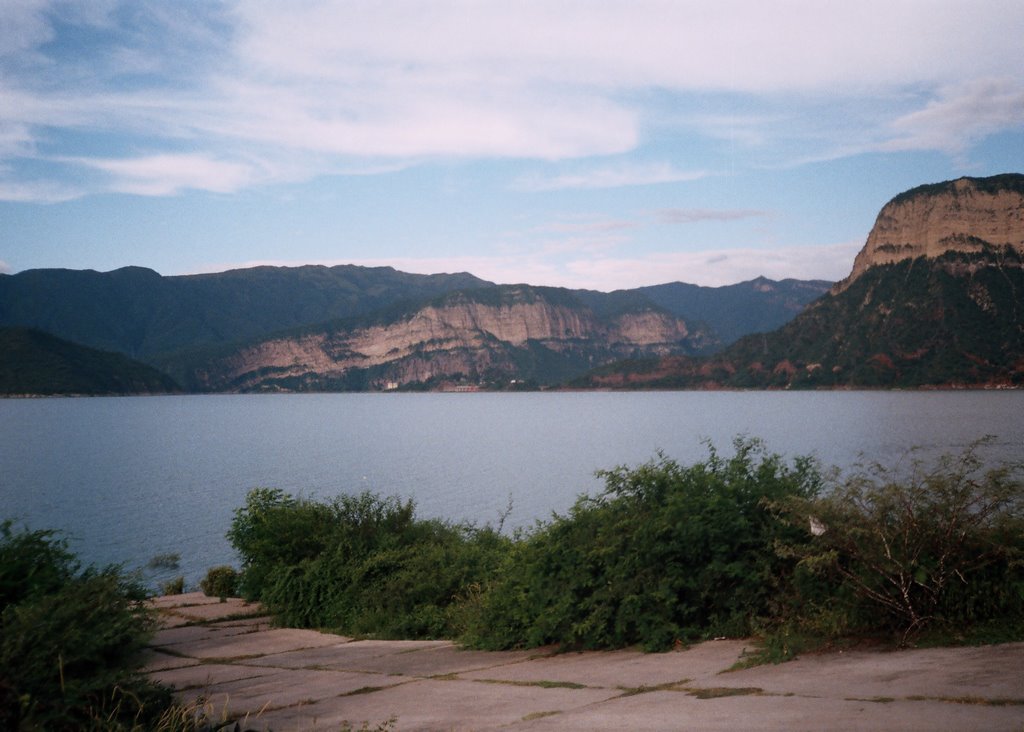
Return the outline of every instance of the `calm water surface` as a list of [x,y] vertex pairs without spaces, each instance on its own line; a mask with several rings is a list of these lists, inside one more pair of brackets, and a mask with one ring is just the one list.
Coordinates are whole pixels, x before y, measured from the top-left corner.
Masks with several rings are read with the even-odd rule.
[[495,521],[511,500],[513,508],[505,526],[526,526],[568,508],[578,494],[600,489],[594,470],[643,463],[660,451],[686,464],[706,457],[705,439],[728,455],[736,435],[761,437],[771,451],[791,456],[812,454],[826,464],[847,468],[863,456],[884,462],[896,461],[911,445],[937,452],[956,450],[984,434],[997,436],[996,452],[1013,459],[1024,458],[1024,392],[663,392],[655,393],[401,394],[242,395],[20,400],[0,400],[0,518],[15,518],[31,527],[62,529],[86,561],[141,567],[156,554],[179,553],[185,580],[195,584],[209,566],[237,561],[223,534],[250,487],[273,486],[296,494],[324,497],[367,490],[416,500],[419,514],[481,523]]

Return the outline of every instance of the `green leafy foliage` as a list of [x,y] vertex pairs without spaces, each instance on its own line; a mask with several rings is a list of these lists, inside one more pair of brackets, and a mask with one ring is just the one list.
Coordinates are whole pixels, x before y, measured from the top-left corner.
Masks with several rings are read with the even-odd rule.
[[467,630],[468,641],[489,648],[557,643],[588,648],[625,646],[640,643],[650,650],[663,649],[692,636],[749,634],[759,617],[773,614],[774,604],[796,562],[775,555],[774,542],[794,536],[793,529],[778,521],[763,505],[788,494],[811,498],[818,488],[818,474],[810,460],[798,460],[791,466],[767,452],[758,441],[738,441],[732,458],[723,458],[711,447],[709,459],[686,468],[665,457],[635,469],[621,468],[603,473],[607,486],[600,496],[580,498],[569,514],[542,526],[518,545],[498,576],[476,600],[480,614]]
[[211,568],[200,582],[200,588],[206,596],[217,597],[223,599],[237,595],[238,573],[232,566],[224,565]]
[[114,567],[82,570],[63,540],[50,531],[15,531],[9,521],[0,526],[0,728],[32,730],[145,729],[170,705],[170,693],[143,678],[137,671],[140,654],[153,628],[153,619],[142,604],[145,589]]
[[345,633],[389,638],[450,636],[456,633],[452,608],[455,598],[493,572],[508,541],[492,530],[416,518],[413,503],[364,493],[323,502],[301,499],[273,489],[257,489],[249,493],[246,506],[237,511],[228,536],[242,558],[241,589],[246,597],[261,600],[284,624],[338,629]]
[[963,630],[1002,618],[1024,617],[1024,466],[1010,463],[988,468],[978,454],[984,443],[979,441],[957,456],[945,455],[934,466],[915,459],[906,472],[874,464],[836,482],[827,493],[814,499],[788,497],[777,505],[792,523],[817,527],[812,542],[784,548],[783,553],[800,558],[802,571],[834,583],[833,601],[841,598],[845,607],[877,630],[896,631],[904,642],[931,625]]
[[160,584],[160,593],[165,596],[170,595],[176,595],[183,594],[185,590],[185,583],[184,576],[180,575]]
[[283,624],[337,629],[348,634],[389,638],[458,637],[469,646],[492,649],[558,644],[567,648],[610,648],[636,645],[660,651],[698,637],[759,635],[765,642],[761,660],[784,661],[807,647],[859,635],[895,634],[903,643],[926,627],[959,639],[1021,638],[1024,626],[1024,484],[1018,464],[987,467],[976,444],[959,456],[946,456],[931,466],[916,461],[908,474],[877,466],[846,476],[824,472],[808,457],[788,461],[767,451],[761,441],[740,438],[729,457],[709,445],[709,457],[686,467],[662,455],[645,465],[602,472],[606,488],[596,496],[581,496],[569,512],[508,538],[496,530],[416,518],[412,503],[365,493],[322,502],[297,498],[277,490],[257,488],[237,512],[228,536],[244,560],[241,586],[249,598],[262,600]]

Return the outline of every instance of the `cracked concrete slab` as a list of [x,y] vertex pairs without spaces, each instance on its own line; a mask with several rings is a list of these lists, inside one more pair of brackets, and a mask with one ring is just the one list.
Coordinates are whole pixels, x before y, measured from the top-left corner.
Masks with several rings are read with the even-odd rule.
[[362,653],[358,642],[331,649],[338,656],[335,661],[325,663],[322,667],[422,677],[444,676],[470,671],[481,671],[520,662],[536,655],[526,651],[496,653],[461,649],[451,642],[444,642],[444,644],[382,654],[380,645],[372,655]]
[[157,671],[151,674],[152,678],[158,682],[182,691],[201,690],[206,691],[220,684],[246,679],[250,679],[275,673],[275,669],[264,667],[245,666],[230,664],[194,664],[192,665]]
[[637,650],[599,651],[557,654],[491,669],[460,674],[462,678],[510,681],[543,681],[572,682],[587,685],[617,688],[655,687],[684,680],[702,679],[713,676],[736,663],[751,644],[739,641],[710,641],[683,650],[657,654],[644,653]]
[[768,730],[796,732],[856,730],[864,732],[882,730],[916,731],[1019,730],[1022,722],[1021,710],[1004,707],[966,707],[961,705],[929,704],[910,701],[890,702],[750,693],[743,695],[702,699],[682,691],[657,691],[649,693],[613,699],[565,714],[524,722],[513,729],[534,732],[545,730],[575,730],[591,732],[618,730],[705,730],[709,731]]
[[[355,693],[363,693],[403,683],[408,680],[403,678],[334,671],[264,669],[268,672],[214,684],[202,689],[202,696],[218,711],[224,710],[231,717],[259,713],[260,724],[255,727],[269,725],[269,712],[277,710],[287,710],[288,715],[297,709],[311,706],[321,701]],[[274,730],[282,729],[281,725],[273,725]]]
[[1018,667],[1018,673],[1006,673],[1017,664],[1024,663],[1024,642],[996,646],[920,649],[883,652],[852,652],[806,655],[784,664],[754,667],[719,676],[715,683],[722,686],[757,686],[776,693],[787,692],[806,695],[834,695],[844,687],[856,690],[856,696],[863,698],[924,696],[953,698],[980,697],[1024,700],[1024,666]]
[[147,649],[144,654],[141,664],[141,668],[144,673],[150,673],[187,666],[197,665],[201,663],[200,660],[185,656],[168,654],[162,651],[154,649]]
[[309,630],[275,628],[255,633],[239,634],[223,637],[211,637],[199,640],[166,645],[162,648],[178,654],[201,659],[245,659],[338,644],[341,639],[337,636]]
[[157,632],[150,645],[154,647],[171,646],[200,641],[268,630],[272,627],[266,617],[257,617],[249,619],[234,621],[219,622],[215,624],[209,624],[178,626],[163,629]]
[[404,732],[414,732],[418,730],[483,730],[504,727],[549,714],[562,714],[606,699],[619,693],[613,690],[550,688],[465,681],[446,681],[423,679],[373,693],[326,700],[299,708],[269,712],[259,718],[258,723],[274,730],[336,730],[346,721],[356,728],[365,721],[372,727],[395,717],[395,729]]
[[280,653],[276,655],[247,659],[240,662],[255,665],[271,665],[284,668],[323,668],[339,670],[370,671],[378,671],[373,666],[378,659],[452,645],[451,641],[390,641],[368,640],[355,641],[335,635],[336,643],[312,649]]
[[[1024,728],[1024,642],[985,647],[811,654],[785,664],[730,671],[754,647],[750,641],[712,641],[664,654],[645,654],[635,650],[553,654],[551,649],[494,653],[464,650],[449,641],[360,641],[316,631],[271,628],[265,618],[213,619],[159,631],[145,664],[152,678],[172,686],[185,704],[202,698],[216,718],[242,719],[245,730],[337,730],[346,721],[356,730],[365,722],[370,730],[394,717],[390,730],[659,730],[682,729],[733,730],[1003,730],[1019,732]],[[159,602],[171,626],[183,609],[221,605],[188,596]]]

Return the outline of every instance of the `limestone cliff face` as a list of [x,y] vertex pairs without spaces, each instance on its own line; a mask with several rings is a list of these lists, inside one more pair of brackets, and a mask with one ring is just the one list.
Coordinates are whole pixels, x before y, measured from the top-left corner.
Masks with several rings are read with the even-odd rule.
[[899,195],[882,208],[862,250],[856,257],[851,274],[833,288],[833,293],[842,292],[870,267],[921,257],[935,258],[951,251],[971,253],[989,249],[1009,248],[1024,254],[1024,176],[1012,174],[983,179],[963,178],[946,183],[924,186]]
[[532,348],[587,361],[587,365],[602,363],[613,358],[681,353],[691,334],[685,322],[658,309],[626,313],[602,321],[587,308],[541,296],[532,288],[505,288],[500,297],[479,299],[458,293],[391,322],[262,341],[208,365],[198,377],[210,388],[244,390],[258,388],[266,381],[342,379],[349,371],[373,369],[378,387],[386,383],[405,384],[458,375],[473,378],[490,371],[517,377],[515,352]]

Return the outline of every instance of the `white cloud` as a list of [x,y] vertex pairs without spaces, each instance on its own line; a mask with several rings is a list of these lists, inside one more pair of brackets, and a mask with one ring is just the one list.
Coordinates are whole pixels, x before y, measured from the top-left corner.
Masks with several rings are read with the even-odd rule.
[[866,0],[856,3],[820,3],[792,0],[767,3],[757,0],[722,0],[709,4],[682,3],[671,0],[635,0],[615,2],[524,0],[517,2],[396,2],[355,6],[330,2],[304,2],[300,11],[292,4],[244,3],[237,8],[241,23],[240,56],[269,75],[294,78],[311,77],[347,80],[354,71],[418,81],[441,72],[609,88],[651,87],[745,91],[828,89],[836,84],[869,86],[946,78],[970,78],[978,68],[991,70],[1018,52],[1021,8],[1014,0],[988,0],[984,12],[964,0],[905,1]]
[[[83,159],[92,139],[122,138],[119,150],[103,149],[93,167],[110,171],[126,192],[165,196],[189,188],[226,191],[262,182],[293,181],[375,165],[406,165],[430,158],[518,158],[564,161],[634,152],[665,117],[657,98],[719,93],[742,100],[783,97],[792,118],[811,117],[829,101],[871,100],[851,124],[872,129],[813,130],[827,139],[807,142],[789,157],[820,155],[820,150],[935,149],[958,154],[982,136],[1021,125],[1019,89],[986,87],[980,81],[1019,67],[1024,5],[1017,0],[987,0],[983,10],[963,0],[865,0],[855,3],[737,0],[697,4],[672,0],[465,2],[338,3],[321,0],[175,6],[131,4],[132,13],[117,13],[115,0],[83,4],[19,0],[5,6],[0,45],[0,160],[17,165],[45,154]],[[556,175],[520,179],[516,186],[524,190],[592,189],[693,180],[704,173],[664,163],[584,165]],[[775,144],[785,126],[777,117],[735,113],[724,107],[658,132],[683,139],[715,137],[751,148]],[[50,19],[92,30],[101,28],[109,43],[76,47]],[[908,88],[920,94],[928,105],[914,113],[886,101]],[[109,167],[139,149],[152,151],[150,159]],[[183,144],[197,156],[192,163],[179,158]]]
[[79,158],[65,160],[105,172],[111,176],[110,190],[138,195],[155,196],[174,194],[186,189],[204,190],[214,192],[231,192],[258,178],[257,172],[250,166],[232,162],[221,161],[194,154],[162,154],[126,159]]
[[54,32],[43,15],[43,11],[49,3],[48,0],[13,0],[5,3],[3,11],[4,22],[0,32],[0,57],[20,55],[33,51],[36,47],[52,38]]
[[971,143],[989,134],[1022,125],[1024,121],[1024,80],[1011,81],[1004,79],[980,79],[955,87],[943,88],[938,99],[928,102],[925,107],[894,120],[891,125],[895,137],[879,146],[886,150],[939,150],[952,155],[961,155]]
[[0,201],[41,203],[45,204],[66,202],[81,197],[89,192],[82,188],[56,181],[33,181],[11,180],[0,177]]
[[12,267],[6,262],[0,259],[0,274],[8,274],[13,271]]
[[661,223],[672,224],[687,224],[705,222],[724,222],[766,217],[769,212],[747,209],[693,209],[673,208],[671,209],[662,209],[654,212],[655,216]]
[[687,171],[679,170],[669,163],[622,163],[612,166],[598,167],[571,173],[566,173],[550,176],[525,176],[512,183],[515,189],[536,192],[569,189],[592,189],[661,184],[696,180],[706,177],[707,173],[703,171]]

